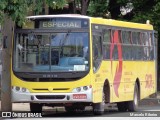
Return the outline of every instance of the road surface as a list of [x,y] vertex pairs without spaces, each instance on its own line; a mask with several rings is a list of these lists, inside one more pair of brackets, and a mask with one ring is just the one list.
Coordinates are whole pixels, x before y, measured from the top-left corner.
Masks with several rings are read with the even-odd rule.
[[[146,117],[152,118],[152,120],[157,119],[155,118],[160,117],[160,103],[156,101],[156,102],[153,100],[148,100],[141,103],[141,105],[139,107],[138,112],[119,112],[116,106],[117,105],[110,106],[106,106],[105,113],[103,115],[99,116],[94,116],[92,112],[92,107],[88,107],[87,106],[86,111],[74,113],[70,113],[70,114],[65,111],[63,107],[58,107],[54,108],[50,107],[43,107],[42,119],[43,118],[47,119],[51,119],[55,118],[57,119],[68,118],[79,118],[94,119],[98,117],[98,119],[105,118],[107,117],[107,120],[115,118],[115,119],[120,120],[122,119],[120,117],[124,118],[129,117],[143,118]],[[13,107],[13,111],[22,112],[29,112],[29,104],[25,103],[21,103],[15,104],[14,102]],[[29,118],[24,118],[27,119]]]

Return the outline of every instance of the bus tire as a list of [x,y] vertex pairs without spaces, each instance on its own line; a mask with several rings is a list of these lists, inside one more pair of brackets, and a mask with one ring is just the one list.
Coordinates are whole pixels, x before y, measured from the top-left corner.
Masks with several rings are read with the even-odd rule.
[[133,112],[137,111],[139,103],[140,97],[138,86],[139,85],[135,84],[134,93],[133,101],[129,101],[128,104],[128,110]]
[[96,115],[102,115],[104,113],[105,101],[105,95],[103,91],[103,93],[102,102],[98,103],[93,103],[93,114]]
[[36,113],[41,113],[42,111],[42,104],[36,103],[30,103],[30,111],[33,113],[38,112]]
[[127,107],[127,102],[119,102],[117,103],[118,111],[122,112],[126,112],[128,108]]

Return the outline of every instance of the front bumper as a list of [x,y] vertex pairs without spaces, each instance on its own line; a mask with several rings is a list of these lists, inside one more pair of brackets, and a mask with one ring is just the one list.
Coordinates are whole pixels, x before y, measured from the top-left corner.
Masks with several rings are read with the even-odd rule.
[[[92,102],[92,89],[90,89],[86,91],[75,93],[26,93],[18,92],[12,89],[12,102],[17,103],[23,102],[30,103],[32,102],[37,103],[64,103],[81,102]],[[81,95],[83,96],[79,98],[77,98],[72,96],[76,96],[77,95]],[[82,97],[84,96],[85,94],[85,97]]]

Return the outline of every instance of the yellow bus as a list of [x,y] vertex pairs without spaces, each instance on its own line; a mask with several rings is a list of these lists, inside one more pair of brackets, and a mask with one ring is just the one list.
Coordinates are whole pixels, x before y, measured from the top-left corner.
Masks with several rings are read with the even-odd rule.
[[31,112],[41,112],[43,106],[64,106],[66,111],[70,112],[78,110],[85,110],[85,106],[92,106],[94,115],[100,115],[104,113],[105,103],[117,103],[118,109],[120,111],[136,111],[140,100],[143,99],[156,92],[156,40],[154,37],[154,33],[153,26],[148,23],[142,24],[99,18],[77,15],[43,15],[41,16],[33,16],[27,17],[27,23],[22,27],[16,26],[13,43],[11,78],[12,80],[12,101],[17,103],[22,102],[30,103]]

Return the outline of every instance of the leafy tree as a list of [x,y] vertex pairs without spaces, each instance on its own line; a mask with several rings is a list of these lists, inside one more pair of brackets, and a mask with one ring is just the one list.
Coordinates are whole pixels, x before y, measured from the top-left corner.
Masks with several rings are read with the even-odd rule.
[[[49,4],[47,5],[54,9],[59,8],[63,8],[66,3],[72,1],[70,0],[46,0],[46,4]],[[43,1],[45,0],[41,0]]]
[[106,15],[108,12],[108,7],[109,1],[107,0],[92,0],[90,3],[88,10],[88,14],[92,16],[101,17],[108,17]]
[[28,1],[22,0],[11,0],[5,1],[7,0],[1,0],[0,9],[0,11],[1,15],[0,13],[1,22],[3,22],[6,15],[10,17],[10,19],[11,17],[13,21],[18,21],[18,24],[22,24],[25,18],[25,17],[29,11],[33,3],[33,2],[26,0]]
[[154,29],[158,31],[159,33],[160,31],[160,27],[159,29],[160,23],[159,19],[160,17],[160,0],[133,0],[135,1],[127,0],[118,0],[121,5],[121,6],[125,6],[127,2],[128,3],[131,2],[133,7],[133,8],[130,12],[125,15],[119,17],[118,19],[127,20],[135,22],[145,23],[147,21],[145,20],[150,20],[154,27]]
[[43,10],[45,4],[46,4],[50,7],[54,9],[57,8],[63,8],[63,6],[68,2],[65,0],[1,0],[0,3],[0,20],[1,24],[3,22],[5,17],[4,16],[6,15],[12,19],[12,20],[16,22],[20,25],[22,25],[23,24],[25,20],[25,16],[26,16],[31,12],[35,14],[41,14],[41,13]]
[[42,14],[43,14],[45,4],[46,5],[53,9],[63,9],[64,5],[68,3],[69,5],[69,9],[71,9],[71,12],[69,13],[78,13],[84,15],[88,14],[87,13],[88,7],[91,0],[1,0],[0,3],[0,22],[3,22],[4,18],[5,15],[9,16],[12,20],[16,22],[20,25],[22,25],[25,21],[25,16],[29,15],[28,14],[28,13],[32,13],[33,16],[33,12],[35,15]]
[[82,15],[86,15],[87,11],[90,1],[91,0],[81,0],[81,13]]
[[[160,31],[158,27],[159,25],[160,27],[160,20],[159,22],[160,12],[160,0],[91,0],[90,3],[89,10],[88,8],[89,14],[89,15],[94,16],[107,17],[104,15],[110,13],[111,18],[114,19],[120,19],[120,20],[136,22],[141,23],[145,23],[147,19],[151,21],[151,24],[153,24],[156,30]],[[122,12],[122,8],[127,9],[133,8],[125,14],[123,16]]]
[[67,1],[69,4],[69,9],[71,9],[71,13],[76,13],[84,15],[88,14],[87,13],[88,8],[91,0],[67,0]]
[[154,27],[157,28],[155,29],[159,31],[160,34],[160,26],[159,28],[160,24],[160,20],[159,22],[160,14],[160,0],[159,1],[157,0],[158,1],[156,5],[154,6],[153,11],[154,11],[153,16],[151,12],[151,14],[153,18],[152,17],[153,24],[154,22]]

